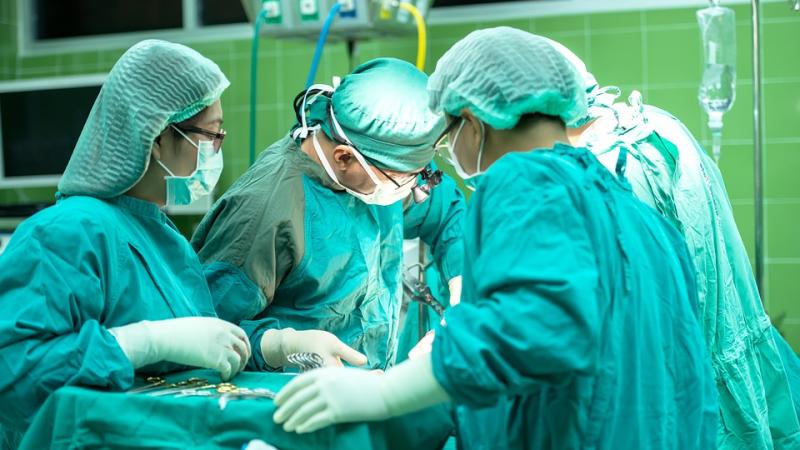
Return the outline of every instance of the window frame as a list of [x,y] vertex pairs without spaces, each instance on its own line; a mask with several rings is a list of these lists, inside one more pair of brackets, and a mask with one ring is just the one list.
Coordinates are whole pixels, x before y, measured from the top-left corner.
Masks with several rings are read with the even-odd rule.
[[238,24],[200,25],[198,14],[199,0],[182,0],[183,26],[179,28],[76,37],[41,40],[36,39],[34,25],[34,1],[17,0],[18,44],[19,57],[37,56],[127,48],[144,39],[161,39],[183,43],[214,41],[233,39],[244,39],[252,37],[252,25],[248,22]]
[[[18,46],[19,57],[127,48],[141,40],[149,38],[162,39],[182,43],[189,43],[252,38],[253,29],[251,23],[213,25],[202,25],[198,23],[198,0],[183,0],[183,27],[178,29],[158,30],[93,36],[38,40],[33,35],[33,2],[28,0],[17,0]],[[520,8],[524,8],[530,18],[606,12],[679,8],[690,7],[703,8],[707,2],[700,0],[618,0],[608,1],[586,0],[554,0],[502,2],[492,4],[490,9],[485,5],[473,5],[442,7],[437,8],[434,0],[434,4],[430,9],[426,22],[430,25],[483,22],[516,19],[520,18]],[[736,4],[749,4],[751,0],[726,0],[725,6]],[[786,0],[763,0],[764,3],[783,2]]]
[[[102,86],[107,76],[106,72],[93,74],[44,78],[13,80],[0,82],[0,94],[16,92],[37,91],[59,89]],[[0,124],[0,188],[52,187],[58,184],[62,175],[45,175],[10,177],[6,177],[4,170],[2,128]]]

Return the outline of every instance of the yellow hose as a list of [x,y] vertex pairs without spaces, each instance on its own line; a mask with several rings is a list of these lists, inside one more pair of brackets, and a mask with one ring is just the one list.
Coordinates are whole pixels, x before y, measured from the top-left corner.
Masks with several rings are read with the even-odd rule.
[[418,33],[418,49],[416,66],[420,71],[424,71],[426,56],[426,28],[423,16],[415,6],[406,2],[400,2],[399,7],[409,12],[414,18],[416,22]]

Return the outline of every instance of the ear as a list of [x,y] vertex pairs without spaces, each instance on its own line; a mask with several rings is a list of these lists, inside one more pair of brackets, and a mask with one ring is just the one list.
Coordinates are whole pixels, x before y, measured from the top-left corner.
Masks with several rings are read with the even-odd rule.
[[152,145],[151,150],[151,157],[155,159],[156,160],[161,160],[162,152],[161,142],[162,142],[161,136],[158,136]]
[[351,147],[344,145],[340,144],[335,147],[333,151],[333,165],[338,169],[343,171],[348,169],[354,158]]
[[173,152],[176,150],[174,137],[173,136],[173,132],[171,128],[167,126],[155,139],[152,148],[152,156],[159,160],[161,160],[167,150],[172,150]]
[[461,116],[465,122],[465,129],[462,129],[461,134],[466,132],[473,133],[471,137],[473,142],[478,142],[481,138],[481,127],[479,119],[468,109],[464,108],[461,112]]

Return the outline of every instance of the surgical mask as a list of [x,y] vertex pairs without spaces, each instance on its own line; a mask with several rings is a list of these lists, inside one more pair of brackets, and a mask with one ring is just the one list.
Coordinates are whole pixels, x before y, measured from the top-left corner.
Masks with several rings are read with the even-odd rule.
[[166,184],[166,206],[188,205],[198,199],[211,193],[219,180],[223,167],[223,160],[222,149],[215,150],[212,140],[201,140],[196,143],[190,139],[181,131],[174,127],[172,127],[197,149],[197,163],[194,172],[188,176],[177,176],[159,160],[155,160],[170,176],[165,176]]
[[480,170],[485,142],[485,131],[483,123],[479,121],[481,129],[481,139],[479,149],[477,155],[476,172],[471,174],[466,172],[466,171],[460,163],[456,155],[455,148],[458,139],[466,121],[462,119],[462,121],[458,129],[452,142],[448,142],[448,151],[450,155],[450,162],[453,166],[456,172],[470,190],[475,191],[479,178],[484,172]]
[[353,154],[364,169],[372,181],[376,185],[374,191],[369,194],[364,194],[353,190],[342,184],[338,179],[320,145],[317,136],[318,129],[314,129],[312,136],[312,141],[315,151],[321,162],[325,171],[334,182],[346,190],[346,192],[367,204],[383,206],[391,205],[408,197],[415,185],[413,182],[399,188],[390,182],[383,182],[379,180],[367,163],[363,156],[357,150],[352,149]]

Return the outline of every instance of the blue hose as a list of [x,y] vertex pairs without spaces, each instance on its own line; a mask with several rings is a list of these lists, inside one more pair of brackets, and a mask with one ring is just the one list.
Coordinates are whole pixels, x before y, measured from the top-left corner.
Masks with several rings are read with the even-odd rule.
[[252,165],[255,160],[256,121],[257,79],[258,48],[260,37],[260,28],[263,21],[265,20],[267,11],[263,7],[255,19],[254,28],[254,34],[252,43],[251,66],[250,93],[250,141],[249,164]]
[[318,68],[319,62],[321,58],[322,50],[324,47],[330,27],[334,19],[341,7],[341,4],[337,2],[331,8],[321,30],[306,83],[305,88],[308,89],[314,82]]

